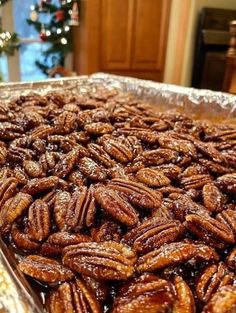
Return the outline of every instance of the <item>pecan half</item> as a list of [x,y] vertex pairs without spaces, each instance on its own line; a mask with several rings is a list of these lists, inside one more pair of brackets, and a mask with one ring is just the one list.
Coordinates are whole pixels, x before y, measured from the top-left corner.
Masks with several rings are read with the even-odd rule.
[[58,163],[56,165],[54,169],[54,175],[58,177],[62,178],[69,174],[72,170],[76,163],[78,157],[78,153],[76,149],[74,149],[62,157]]
[[112,313],[125,313],[127,312],[132,313],[141,312],[145,313],[152,312],[172,312],[173,305],[175,298],[174,291],[171,283],[164,279],[158,277],[151,274],[146,273],[127,284],[121,289],[120,294],[115,300],[112,311]]
[[182,178],[180,182],[182,187],[188,190],[189,189],[197,189],[201,188],[206,184],[211,182],[212,180],[210,176],[211,175],[202,174],[204,175],[193,175],[189,177],[186,177]]
[[50,218],[50,213],[48,205],[43,201],[37,198],[29,208],[28,215],[28,224],[27,231],[31,239],[35,240],[36,241],[41,241],[48,237],[48,236],[50,232],[51,223]]
[[45,176],[45,173],[40,163],[32,160],[24,160],[23,162],[23,166],[25,170],[26,174],[28,174],[30,177],[35,178],[41,177]]
[[156,165],[160,165],[164,163],[174,162],[178,160],[178,158],[179,154],[175,151],[168,149],[157,149],[155,150],[149,150],[145,151],[139,156],[135,159],[134,158],[134,162],[136,162],[140,161],[146,166]]
[[18,266],[21,271],[25,274],[30,276],[33,278],[43,282],[50,283],[51,283],[69,280],[73,278],[74,277],[74,273],[69,269],[56,260],[44,257],[37,255],[30,255],[21,260]]
[[162,247],[146,254],[138,259],[137,268],[138,272],[153,271],[163,268],[180,264],[184,264],[189,261],[194,262],[210,261],[213,260],[218,261],[219,257],[213,248],[207,246],[203,244],[193,243],[178,242],[176,243],[172,243],[163,245]]
[[234,248],[230,253],[227,258],[226,260],[226,264],[232,269],[233,269],[235,273],[236,271],[236,248]]
[[66,228],[66,216],[68,209],[69,203],[71,200],[71,195],[69,192],[65,191],[60,191],[56,194],[55,198],[54,207],[54,219],[56,226],[60,229],[58,230],[62,230]]
[[157,170],[149,168],[143,168],[145,169],[140,169],[136,174],[137,179],[141,182],[151,187],[159,187],[166,186],[170,184],[170,180],[161,172]]
[[222,191],[227,192],[233,195],[235,195],[236,193],[236,174],[234,173],[232,174],[226,174],[222,176],[217,178],[216,183],[217,185]]
[[133,157],[132,149],[131,151],[128,147],[117,140],[114,139],[107,136],[104,136],[101,142],[105,151],[111,156],[119,162],[123,163],[127,163],[131,161],[132,161]]
[[213,184],[215,183],[209,183],[205,184],[202,190],[203,203],[204,205],[209,211],[214,212],[218,212],[222,210],[223,202],[223,196],[219,189]]
[[217,214],[216,219],[230,228],[233,232],[236,237],[236,211],[232,209],[227,209],[223,211],[222,212]]
[[154,209],[159,207],[161,203],[162,197],[161,193],[157,191],[155,191],[143,185],[143,184],[116,178],[118,179],[114,179],[109,183],[108,187],[117,191],[125,196],[131,203],[132,204],[145,209]]
[[194,313],[196,312],[196,308],[194,298],[191,290],[187,283],[185,282],[181,276],[175,276],[173,281],[174,285],[175,293],[177,299],[175,299],[172,313]]
[[213,218],[209,217],[205,217],[195,214],[191,214],[186,216],[186,227],[194,234],[205,242],[216,248],[222,249],[224,248],[226,244],[233,244],[234,242],[234,235],[232,231],[229,227]]
[[139,221],[137,212],[135,210],[130,204],[126,201],[115,191],[106,187],[100,187],[95,190],[94,196],[97,203],[107,212],[114,218],[124,224],[128,226],[133,226],[137,225],[138,221]]
[[177,220],[170,220],[162,218],[153,218],[145,221],[139,226],[126,233],[123,239],[126,244],[130,245],[137,251],[143,253],[153,250],[162,246],[163,244],[173,242],[183,234],[184,228],[181,223]]
[[158,134],[156,131],[152,131],[148,129],[135,127],[128,127],[126,128],[118,128],[117,131],[120,135],[121,134],[128,136],[135,136],[139,139],[145,143],[150,144],[154,144],[158,142]]
[[122,233],[121,231],[121,227],[116,223],[112,221],[105,221],[102,225],[96,228],[91,229],[91,235],[94,241],[100,242],[103,241],[113,241],[120,242]]
[[16,178],[11,177],[7,178],[4,178],[0,180],[0,209],[6,200],[7,200],[15,194],[17,190],[16,188],[18,184],[18,180]]
[[86,124],[84,128],[89,134],[99,136],[106,134],[112,133],[114,129],[114,128],[111,124],[107,123],[97,122],[96,123]]
[[27,193],[31,195],[34,195],[51,189],[57,186],[57,185],[59,181],[58,177],[54,176],[48,176],[50,177],[40,178],[36,178],[29,180],[27,184],[21,189],[22,192]]
[[18,225],[14,223],[12,227],[11,233],[11,237],[16,247],[22,250],[29,251],[34,251],[34,252],[40,248],[40,243],[33,240],[32,240],[28,234],[20,230],[20,229]]
[[97,279],[108,280],[125,280],[133,275],[134,269],[134,264],[136,260],[135,253],[127,246],[123,244],[117,243],[113,241],[108,241],[99,243],[93,242],[83,243],[73,246],[69,246],[64,249],[63,263],[73,270],[79,273],[93,277]]
[[112,167],[116,165],[115,161],[111,159],[108,153],[106,153],[102,146],[98,145],[94,143],[90,143],[89,145],[88,143],[88,150],[92,158],[93,158],[104,166],[108,168]]
[[226,285],[233,285],[236,277],[234,273],[229,270],[226,265],[222,262],[221,262],[217,264],[208,265],[204,270],[198,279],[196,286],[196,292],[198,299],[204,302],[207,302],[215,292],[216,292],[222,287]]
[[99,181],[103,181],[106,179],[107,175],[107,174],[104,168],[100,166],[90,158],[86,157],[85,157],[79,160],[79,168],[82,173],[83,174],[88,178],[92,180]]

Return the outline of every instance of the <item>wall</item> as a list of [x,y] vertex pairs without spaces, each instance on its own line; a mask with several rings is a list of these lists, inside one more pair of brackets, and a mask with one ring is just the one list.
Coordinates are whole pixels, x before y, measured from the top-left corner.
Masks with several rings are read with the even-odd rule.
[[236,0],[172,0],[172,2],[169,31],[167,47],[167,54],[165,66],[164,82],[169,83],[187,86],[190,86],[191,80],[195,39],[198,17],[200,12],[203,7],[210,7],[230,9],[236,9]]

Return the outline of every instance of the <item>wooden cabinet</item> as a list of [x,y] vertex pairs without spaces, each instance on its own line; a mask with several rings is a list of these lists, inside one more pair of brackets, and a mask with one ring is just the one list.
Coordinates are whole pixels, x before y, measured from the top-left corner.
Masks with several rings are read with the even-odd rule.
[[78,74],[88,74],[100,71],[118,74],[151,79],[161,81],[163,78],[167,39],[170,5],[170,0],[85,0],[81,2],[81,23],[78,29],[74,33],[75,69]]

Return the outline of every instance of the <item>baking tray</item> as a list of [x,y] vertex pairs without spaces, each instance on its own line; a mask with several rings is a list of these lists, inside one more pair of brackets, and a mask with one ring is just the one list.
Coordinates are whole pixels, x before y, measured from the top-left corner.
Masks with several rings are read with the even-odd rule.
[[[101,73],[97,73],[90,76],[82,76],[70,78],[56,79],[38,82],[22,83],[7,83],[0,84],[0,101],[9,101],[13,98],[33,92],[38,93],[44,93],[54,91],[64,92],[69,91],[75,93],[84,93],[91,92],[99,88],[107,88],[116,89],[120,91],[127,92],[132,95],[153,104],[160,110],[176,110],[185,113],[194,118],[208,120],[215,122],[219,122],[236,123],[236,96],[230,94],[219,92],[215,92],[208,90],[200,90],[138,79],[134,78],[118,76]],[[30,287],[24,277],[19,273],[13,256],[0,238],[0,312],[19,313],[33,312],[38,313],[43,312],[43,308],[39,298]]]

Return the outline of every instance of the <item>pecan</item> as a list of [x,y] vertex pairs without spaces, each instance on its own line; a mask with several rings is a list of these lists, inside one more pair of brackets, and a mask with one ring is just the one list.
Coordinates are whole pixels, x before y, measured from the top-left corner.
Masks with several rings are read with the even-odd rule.
[[125,243],[133,247],[137,251],[143,253],[147,253],[145,252],[151,251],[162,246],[163,244],[173,242],[183,234],[184,228],[181,223],[177,220],[170,220],[162,218],[157,218],[157,217],[145,221],[139,226],[126,233],[123,239]]
[[46,299],[46,306],[49,313],[79,312],[90,313],[101,313],[102,311],[98,302],[93,292],[81,279],[77,278],[74,282],[65,282],[60,285],[57,290],[50,293]]
[[234,173],[232,174],[226,174],[222,176],[217,178],[216,183],[217,187],[219,187],[219,189],[225,192],[230,193],[235,195],[236,193],[236,174]]
[[55,129],[49,125],[41,125],[39,126],[33,130],[30,134],[30,138],[33,142],[34,141],[37,139],[44,139],[48,137],[50,135],[54,133]]
[[104,211],[108,212],[113,218],[128,226],[133,226],[137,225],[138,221],[139,221],[137,212],[134,209],[128,202],[123,199],[122,198],[117,192],[107,187],[100,187],[95,190],[94,196],[97,203],[102,207]]
[[127,163],[133,160],[133,154],[132,152],[129,148],[117,140],[114,139],[109,137],[110,136],[103,136],[101,142],[105,151],[112,157],[118,161],[122,163]]
[[176,297],[177,298],[174,302],[173,311],[173,313],[195,313],[196,311],[195,303],[193,295],[191,290],[188,285],[183,279],[181,276],[175,276],[174,279],[174,286]]
[[224,210],[220,213],[217,214],[216,219],[230,228],[233,232],[236,237],[236,211],[232,209],[227,209],[225,210]]
[[40,247],[40,243],[33,240],[32,240],[28,234],[20,230],[19,226],[18,225],[14,223],[12,227],[11,233],[11,237],[13,241],[17,248],[27,251],[35,251],[39,249]]
[[7,200],[15,194],[17,190],[16,188],[18,184],[18,180],[17,179],[13,177],[8,177],[10,178],[4,178],[0,180],[0,209],[6,200]]
[[236,302],[236,287],[234,286],[225,286],[221,288],[220,288],[218,292],[217,292],[212,296],[210,300],[205,306],[203,309],[202,313],[233,313],[235,312]]
[[210,182],[211,182],[211,177],[208,175],[202,174],[204,175],[193,175],[189,177],[186,177],[182,178],[180,182],[182,187],[188,190],[189,189],[197,189],[201,188],[206,184]]
[[21,135],[24,131],[23,127],[19,126],[20,125],[15,125],[11,123],[7,122],[1,122],[0,127],[0,139],[8,140],[12,140],[21,136]]
[[117,129],[117,132],[124,135],[129,136],[129,135],[137,137],[139,139],[145,143],[150,144],[154,144],[158,142],[158,134],[156,131],[152,131],[148,129],[135,127],[129,127],[125,128],[121,128]]
[[41,253],[45,255],[50,255],[54,256],[62,253],[64,247],[71,245],[75,245],[82,242],[87,242],[91,238],[87,236],[82,234],[74,234],[63,231],[61,232],[57,232],[52,234],[48,237],[47,241],[43,243],[41,249]]
[[196,286],[196,292],[198,299],[204,302],[208,302],[210,298],[217,290],[226,285],[233,285],[234,281],[236,277],[234,273],[229,270],[226,265],[222,262],[219,262],[221,263],[210,265],[208,265],[201,274],[199,278],[198,279]]
[[66,228],[66,216],[70,200],[71,200],[71,196],[69,192],[65,191],[60,191],[55,195],[54,210],[54,219],[56,226],[60,229],[58,230],[62,230]]
[[77,232],[83,228],[85,226],[89,227],[93,224],[94,218],[96,211],[93,194],[92,187],[88,188],[84,186],[80,188],[73,193],[70,201],[67,207],[66,217],[65,220],[66,228],[71,229]]
[[42,167],[45,172],[49,170],[54,168],[57,162],[60,158],[60,154],[56,152],[50,152],[46,151],[45,154],[44,154],[40,157],[39,162],[40,163]]
[[171,283],[164,279],[158,277],[154,275],[146,273],[139,277],[133,280],[127,284],[121,289],[120,294],[115,300],[113,307],[112,313],[125,313],[127,312],[132,313],[141,312],[145,313],[152,312],[172,312],[173,305],[175,298],[173,287]]
[[223,202],[223,196],[219,189],[213,184],[215,183],[209,183],[205,184],[202,190],[203,203],[204,205],[209,211],[214,212],[218,212],[222,210]]
[[92,180],[99,181],[103,181],[106,179],[107,175],[107,174],[104,168],[100,166],[90,158],[86,157],[83,158],[79,160],[79,168],[82,173],[83,174],[88,178]]
[[86,179],[83,175],[79,170],[75,170],[73,171],[68,175],[67,180],[77,186],[80,187],[84,185],[86,185]]
[[207,174],[208,172],[206,168],[202,165],[198,164],[193,164],[189,166],[179,175],[179,178],[188,177],[196,175],[200,175]]
[[199,159],[198,161],[208,169],[208,171],[213,173],[214,174],[225,174],[233,172],[231,171],[233,170],[228,167],[224,166],[213,161],[205,159]]
[[75,113],[67,111],[64,111],[58,116],[54,119],[54,123],[56,131],[61,134],[65,134],[69,133],[75,129],[77,125],[77,117]]
[[107,123],[97,122],[98,123],[93,123],[85,125],[84,129],[90,134],[93,135],[100,136],[106,134],[112,133],[114,129],[114,128],[111,124]]
[[45,176],[45,172],[44,172],[42,167],[40,163],[32,160],[24,160],[23,162],[23,166],[25,170],[26,174],[33,178],[36,178]]
[[155,165],[160,165],[164,163],[174,162],[178,159],[178,155],[179,156],[177,152],[169,149],[158,149],[154,150],[151,150],[145,151],[139,156],[135,159],[134,158],[134,162],[136,162],[141,161],[144,165],[148,166]]
[[139,170],[136,174],[136,176],[140,182],[152,187],[159,187],[166,186],[170,184],[170,180],[161,172],[154,169],[146,168]]
[[105,281],[97,280],[92,277],[82,275],[83,280],[86,284],[88,286],[92,289],[94,293],[97,300],[101,303],[105,301],[108,298],[109,294],[109,286]]
[[56,165],[54,169],[54,175],[58,177],[62,178],[69,174],[72,170],[75,165],[77,160],[78,154],[77,150],[74,149],[62,157]]
[[216,248],[220,249],[224,248],[226,244],[233,244],[234,242],[234,235],[232,231],[229,227],[215,219],[210,217],[205,217],[195,214],[191,214],[186,216],[186,227],[194,234],[205,242]]
[[74,273],[68,268],[63,265],[59,262],[53,259],[48,258],[37,255],[30,255],[21,260],[18,266],[21,271],[25,274],[30,276],[33,278],[43,282],[50,283],[51,283],[69,280],[73,278],[74,277]]
[[29,180],[27,184],[23,187],[21,191],[28,194],[33,195],[49,190],[57,186],[57,185],[59,181],[58,177],[54,176],[48,176],[50,177],[40,178],[36,178]]
[[104,149],[100,146],[94,143],[90,143],[89,145],[88,143],[88,150],[92,158],[93,158],[104,166],[108,168],[115,166],[115,161],[111,159],[108,153],[106,153]]
[[196,140],[193,142],[195,146],[202,154],[207,156],[207,157],[211,159],[215,162],[220,163],[225,163],[226,160],[225,159],[223,155],[214,147],[213,143],[209,143],[209,142],[206,143]]
[[193,263],[205,261],[218,261],[219,257],[213,248],[207,246],[203,244],[193,243],[178,242],[174,243],[166,244],[161,247],[160,248],[146,254],[138,259],[137,268],[138,272],[153,271],[170,266],[174,266],[180,264],[184,264],[190,261]]
[[226,260],[226,264],[232,269],[233,269],[235,273],[236,271],[236,248],[234,248],[230,253],[227,258]]
[[19,184],[22,185],[28,184],[27,183],[29,179],[29,177],[28,176],[23,168],[17,165],[13,170],[13,174],[10,176],[14,176],[17,179]]
[[161,203],[162,198],[161,193],[160,193],[149,188],[140,183],[138,183],[122,179],[112,179],[108,187],[112,189],[117,191],[125,196],[131,203],[132,204],[141,208],[150,209],[154,209],[159,207]]
[[97,243],[93,242],[83,243],[73,246],[69,246],[64,249],[63,263],[70,268],[75,271],[79,273],[93,277],[97,279],[107,280],[125,280],[133,275],[134,269],[134,264],[136,260],[136,257],[133,251],[127,246],[123,244],[117,243],[113,241],[106,241]]
[[32,239],[36,241],[41,241],[48,237],[50,230],[51,225],[50,218],[50,214],[48,205],[43,201],[39,199],[34,201],[32,205],[29,207],[28,218],[28,225],[27,230],[30,237]]
[[113,241],[120,242],[121,238],[121,230],[120,226],[116,223],[111,221],[105,221],[100,227],[94,228],[91,231],[91,233],[93,240],[98,242],[105,241]]
[[7,149],[2,141],[1,143],[0,141],[0,165],[4,165],[6,163],[7,155]]
[[164,164],[154,167],[153,168],[159,171],[160,171],[167,177],[171,180],[176,180],[179,175],[181,172],[182,171],[180,167],[171,163],[167,164]]

